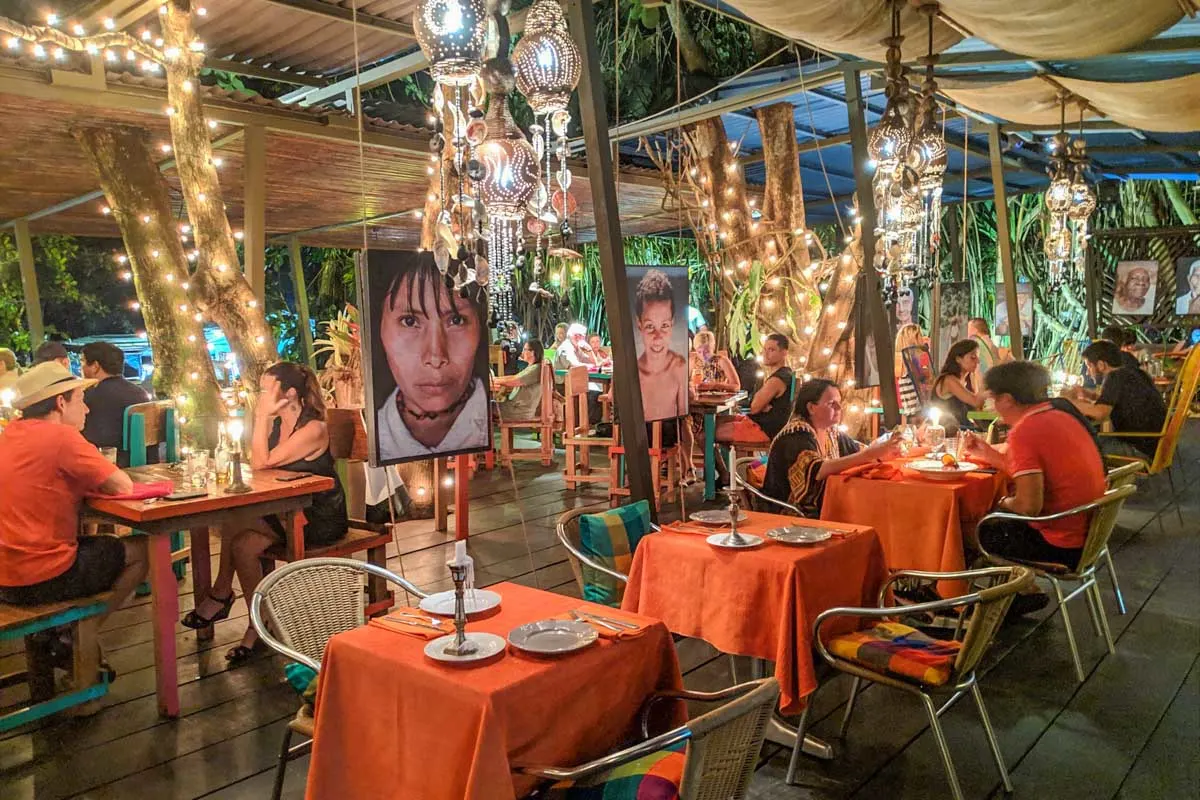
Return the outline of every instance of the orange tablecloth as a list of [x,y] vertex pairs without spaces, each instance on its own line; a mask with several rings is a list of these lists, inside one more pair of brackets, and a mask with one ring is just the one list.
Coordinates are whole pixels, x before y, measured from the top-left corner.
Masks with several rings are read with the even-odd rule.
[[[370,625],[333,637],[326,648],[319,684],[314,745],[307,786],[308,800],[373,800],[380,797],[401,800],[508,800],[533,789],[534,780],[511,776],[512,764],[572,765],[612,752],[635,730],[639,705],[654,690],[681,687],[681,675],[669,632],[660,622],[645,620],[649,627],[642,635],[617,641],[605,640],[573,655],[544,659],[522,655],[510,647],[500,660],[477,667],[451,667],[430,660],[422,653],[427,641]],[[508,583],[488,587],[503,596],[497,615],[469,623],[467,629],[505,635],[516,626],[584,607],[603,608],[572,598]]]
[[[875,606],[878,589],[886,576],[882,551],[875,533],[865,526],[839,525],[808,519],[803,524],[829,528],[844,533],[818,545],[796,546],[768,542],[757,548],[739,551],[718,549],[708,544],[702,534],[665,531],[644,537],[638,544],[622,606],[626,610],[662,619],[673,632],[707,641],[722,652],[771,660],[781,687],[780,709],[785,713],[798,713],[803,707],[803,698],[817,688],[812,658],[812,625],[818,613],[836,606]],[[795,518],[748,511],[749,518],[739,530],[760,534],[774,527],[797,523]],[[832,623],[825,628],[832,634],[852,628],[855,622],[848,618],[843,629]]]
[[[972,530],[992,508],[1006,480],[1001,475],[971,472],[961,480],[943,482],[921,477],[917,472],[905,467],[899,480],[876,480],[838,475],[827,478],[821,516],[825,520],[872,526],[880,537],[888,568],[892,570],[909,569],[936,571],[959,571],[964,569],[963,532]],[[943,582],[938,589],[946,597],[965,591],[966,583]]]

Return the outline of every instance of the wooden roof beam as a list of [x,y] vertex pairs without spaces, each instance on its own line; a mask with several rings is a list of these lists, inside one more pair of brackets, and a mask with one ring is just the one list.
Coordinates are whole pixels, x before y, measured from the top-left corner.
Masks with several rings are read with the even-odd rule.
[[348,23],[355,23],[361,27],[392,34],[415,40],[415,34],[410,24],[360,11],[356,13],[351,9],[318,0],[264,0],[264,2],[304,12],[313,15]]

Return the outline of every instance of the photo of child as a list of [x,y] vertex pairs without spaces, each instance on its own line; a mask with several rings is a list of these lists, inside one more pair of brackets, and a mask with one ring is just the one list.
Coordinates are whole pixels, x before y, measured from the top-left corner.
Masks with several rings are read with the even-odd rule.
[[686,267],[629,267],[627,271],[633,308],[633,318],[637,341],[638,364],[644,414],[647,422],[681,417],[687,415],[688,383],[687,294],[688,286]]

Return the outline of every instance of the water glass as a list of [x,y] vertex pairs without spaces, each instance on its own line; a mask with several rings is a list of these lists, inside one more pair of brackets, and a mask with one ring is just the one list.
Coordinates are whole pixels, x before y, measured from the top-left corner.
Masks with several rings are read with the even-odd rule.
[[191,484],[194,488],[203,488],[207,483],[209,457],[207,451],[201,450],[197,450],[190,455],[188,464]]
[[117,464],[118,448],[114,447],[100,447],[99,450],[101,455],[108,461],[113,464]]

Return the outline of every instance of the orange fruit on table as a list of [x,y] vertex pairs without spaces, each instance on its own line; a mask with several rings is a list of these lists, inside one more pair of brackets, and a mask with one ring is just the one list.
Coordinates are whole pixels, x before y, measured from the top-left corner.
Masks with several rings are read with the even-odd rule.
[[944,467],[953,467],[957,466],[957,461],[954,455],[949,453],[942,454],[941,461]]

